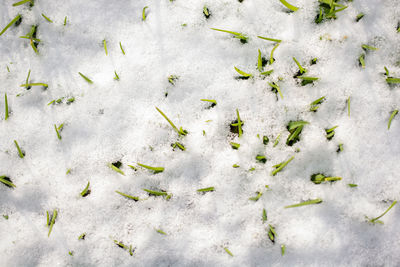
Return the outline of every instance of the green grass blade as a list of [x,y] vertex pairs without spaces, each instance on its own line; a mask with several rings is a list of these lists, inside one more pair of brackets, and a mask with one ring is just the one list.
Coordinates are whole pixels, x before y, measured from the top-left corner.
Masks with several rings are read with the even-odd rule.
[[350,97],[348,97],[347,102],[348,115],[350,118]]
[[32,0],[24,0],[17,2],[12,5],[13,6],[15,7],[16,6],[22,5],[29,2],[32,3]]
[[65,16],[63,25],[66,26],[67,22],[67,16]]
[[257,36],[258,38],[269,41],[280,43],[282,42],[282,40],[271,38],[261,36]]
[[388,122],[388,131],[390,129],[391,123],[394,118],[398,113],[398,110],[394,110],[391,115]]
[[9,28],[22,17],[21,16],[19,13],[9,24],[7,24],[5,28],[0,32],[0,36]]
[[232,34],[238,36],[242,34],[240,33],[231,31],[219,29],[214,28],[210,28],[213,30],[223,32]]
[[147,189],[142,189],[148,193],[150,194],[148,195],[159,196],[167,196],[167,192],[160,191],[156,191]]
[[14,139],[14,143],[18,151],[19,156],[20,158],[24,158],[25,155],[24,154],[21,150],[19,146],[17,141],[15,140]]
[[234,256],[232,252],[226,247],[224,247],[225,252],[231,256],[233,257]]
[[241,137],[243,133],[242,128],[242,124],[238,109],[236,109],[238,124],[238,136]]
[[86,80],[89,84],[93,84],[93,81],[91,80],[83,74],[80,72],[78,72],[81,77]]
[[274,61],[273,55],[275,50],[277,49],[280,44],[278,42],[273,48],[271,51],[269,64],[270,64],[271,66]]
[[302,74],[306,72],[306,69],[302,67],[300,63],[299,63],[295,57],[293,57],[293,59],[297,65],[299,69],[301,75]]
[[52,219],[51,219],[49,227],[48,237],[50,236],[51,232],[57,216],[57,210],[54,210],[53,213]]
[[55,123],[54,126],[57,136],[57,137],[60,141],[62,138],[56,125]]
[[125,173],[117,167],[115,166],[111,163],[109,163],[108,166],[113,170],[119,173],[120,173],[120,174],[125,176]]
[[244,77],[251,77],[254,75],[245,72],[241,70],[234,66],[234,68],[238,73]]
[[122,54],[125,55],[125,52],[122,46],[121,42],[119,42],[119,44]]
[[398,78],[388,77],[386,80],[387,83],[390,84],[395,84],[400,83],[400,78]]
[[291,4],[284,0],[279,0],[283,5],[289,9],[294,12],[298,10],[299,8],[295,6],[291,5]]
[[257,68],[261,73],[262,71],[262,67],[263,69],[262,64],[262,57],[260,49],[258,49],[258,55]]
[[370,222],[374,223],[376,221],[382,217],[392,208],[397,204],[397,201],[394,201],[386,211],[379,216],[370,220]]
[[87,184],[87,185],[84,189],[84,190],[79,194],[83,197],[87,196],[90,192],[89,188],[90,184],[89,180]]
[[273,171],[272,170],[271,175],[274,176],[279,172],[289,163],[294,159],[294,157],[293,155],[290,159],[277,165],[276,164],[277,168]]
[[149,6],[145,6],[142,11],[142,20],[145,21],[146,19],[146,15],[145,11],[148,7]]
[[103,43],[103,44],[106,56],[108,55],[107,46],[106,40],[104,38]]
[[361,46],[363,50],[370,50],[375,51],[379,49],[379,48],[374,47],[364,44]]
[[164,167],[154,167],[146,165],[139,163],[136,164],[138,165],[149,170],[153,171],[155,173],[160,173],[164,171]]
[[49,23],[53,23],[53,21],[45,15],[43,13],[41,14]]
[[186,131],[181,129],[179,130],[167,116],[157,107],[155,107],[160,114],[167,120],[172,127],[179,135],[183,135],[183,136],[187,134],[187,132]]
[[131,199],[135,201],[139,201],[139,198],[134,196],[129,195],[118,191],[114,191],[117,193],[127,198]]
[[283,95],[281,91],[279,86],[277,84],[273,83],[268,83],[269,85],[275,89],[276,89],[279,94],[281,98],[282,99],[283,99]]
[[199,99],[202,101],[209,102],[214,104],[217,105],[217,101],[212,99]]
[[24,84],[20,85],[20,87],[24,87],[35,86],[42,86],[47,88],[48,86],[48,84],[44,83],[26,83],[28,84]]
[[0,182],[4,184],[9,187],[15,188],[17,186],[10,181],[8,180],[10,179],[5,179],[8,177],[4,176],[0,176]]
[[286,206],[283,208],[291,208],[305,206],[305,205],[318,204],[322,202],[322,200],[317,198],[318,199],[314,199],[312,200],[306,201],[296,204]]
[[315,77],[301,76],[296,77],[302,80],[309,81],[316,81],[320,78]]
[[5,92],[5,119],[6,121],[9,117],[9,111],[8,102],[7,95]]
[[215,188],[213,187],[208,187],[206,188],[198,189],[197,192],[210,192],[215,191]]

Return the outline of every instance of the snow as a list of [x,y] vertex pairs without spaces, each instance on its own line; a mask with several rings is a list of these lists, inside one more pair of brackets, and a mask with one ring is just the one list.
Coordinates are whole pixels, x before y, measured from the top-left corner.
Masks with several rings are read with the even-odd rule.
[[[0,217],[0,266],[266,266],[376,265],[395,266],[400,264],[397,222],[400,218],[397,204],[381,219],[385,225],[367,223],[365,217],[377,217],[399,197],[400,186],[398,182],[400,145],[398,116],[393,119],[390,131],[387,126],[391,112],[399,107],[400,86],[388,86],[383,75],[385,65],[393,77],[400,77],[400,34],[396,32],[400,9],[398,0],[341,1],[349,7],[338,14],[338,18],[318,24],[313,23],[318,9],[318,1],[293,0],[289,3],[301,8],[292,14],[278,1],[245,0],[241,3],[234,0],[202,1],[189,0],[107,1],[61,1],[37,0],[31,9],[28,4],[16,7],[8,0],[0,2],[0,27],[4,28],[19,12],[24,18],[18,27],[13,26],[0,37],[0,119],[0,175],[8,175],[17,187],[13,190],[0,183],[0,214],[9,214],[9,220]],[[258,35],[284,40],[274,52],[275,62],[264,70],[275,69],[266,79],[260,78],[256,68],[258,48],[267,59],[275,43],[259,39]],[[286,146],[288,121],[304,120],[310,123],[304,126],[299,142],[292,146]],[[296,57],[308,71],[307,75],[320,78],[312,85],[300,86],[292,76],[299,70],[291,57]],[[27,34],[33,24],[38,25],[39,55],[35,54],[28,41],[17,37]],[[313,184],[310,175],[318,172],[344,178],[333,183]],[[244,122],[242,138],[229,132],[229,124],[236,119],[236,108]],[[176,124],[190,133],[181,138],[157,111],[156,105]],[[357,65],[362,43],[380,48],[366,53],[366,69]],[[244,33],[251,39],[245,44],[225,33],[213,31],[211,27]],[[129,167],[138,163],[166,167],[164,172],[156,174],[140,167],[135,171]],[[283,206],[321,197],[322,204],[287,209]],[[173,198],[148,197],[143,188],[169,191]],[[59,211],[50,238],[46,224],[46,212]],[[277,82],[280,76],[284,79],[278,83],[285,98],[277,99],[267,82]],[[292,157],[296,156],[277,176],[270,176],[273,166]],[[37,85],[28,90],[22,87],[31,68],[30,82],[49,83],[47,90]],[[309,104],[323,95],[327,97],[316,113],[309,111]],[[77,99],[71,104],[47,105],[51,100],[73,96]],[[256,76],[247,80],[237,80],[234,66]],[[107,164],[121,160],[125,176],[113,171]],[[4,120],[4,93],[7,93],[11,113],[8,121]],[[275,245],[268,238],[268,224],[274,225],[277,233]],[[114,239],[136,249],[132,256],[115,244]],[[115,190],[145,199],[137,202],[118,195]],[[17,140],[26,155],[22,160],[19,156],[12,140]],[[332,141],[326,139],[325,130],[337,125]],[[171,144],[177,141],[183,143],[187,151],[172,150]],[[79,195],[89,180],[91,192],[85,199]],[[63,124],[62,140],[58,140],[53,126]],[[217,100],[217,106],[209,109],[203,98]],[[214,186],[216,191],[200,194],[196,189]],[[259,154],[266,155],[268,161],[264,165],[254,159]],[[249,200],[258,190],[264,193],[257,202]],[[180,76],[174,86],[167,82],[170,75]],[[202,13],[205,4],[212,16],[207,20]],[[77,72],[87,75],[94,83],[89,85]],[[351,116],[347,115],[347,97],[351,98]],[[142,21],[142,8],[148,5],[146,21]],[[263,207],[268,213],[268,222],[262,223]],[[232,150],[230,141],[242,144],[238,150]],[[262,142],[262,135],[268,135],[270,142],[265,146]],[[362,11],[366,16],[356,23],[355,17]],[[50,24],[41,16],[42,12],[55,22]],[[309,60],[318,57],[318,64],[310,66]],[[103,39],[107,40],[108,56],[104,52]],[[273,148],[274,140],[280,133],[280,143]],[[343,143],[344,151],[336,153],[339,143]],[[282,257],[280,245],[285,245],[286,253]],[[233,258],[224,251],[225,246],[234,254]],[[155,229],[162,229],[168,235],[160,235]],[[113,80],[115,70],[121,79]],[[120,41],[127,55],[121,54]],[[85,240],[77,240],[85,232]],[[66,15],[68,25],[62,26]],[[348,183],[358,184],[354,189]]]

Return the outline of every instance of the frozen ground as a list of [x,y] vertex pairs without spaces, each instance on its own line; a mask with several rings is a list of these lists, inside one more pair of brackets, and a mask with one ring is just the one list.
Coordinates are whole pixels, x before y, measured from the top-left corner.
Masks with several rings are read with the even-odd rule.
[[[289,2],[301,8],[292,14],[277,0],[222,0],[214,1],[180,0],[59,1],[37,0],[31,10],[28,4],[12,8],[13,0],[0,2],[0,29],[20,13],[24,19],[18,27],[13,26],[0,37],[0,175],[7,175],[17,187],[13,190],[0,183],[0,214],[9,216],[8,220],[0,216],[0,266],[339,266],[400,266],[399,210],[397,205],[381,218],[384,224],[369,224],[364,216],[377,217],[399,198],[400,121],[394,117],[390,130],[386,128],[392,111],[399,108],[400,86],[389,86],[383,73],[385,65],[394,77],[400,77],[400,34],[396,30],[400,12],[399,0],[366,0],[340,1],[349,8],[337,14],[338,19],[314,23],[318,8],[318,1],[294,0]],[[275,43],[258,39],[257,35],[283,39],[274,54],[275,62],[264,70],[274,69],[273,73],[263,79],[256,73],[258,48],[267,59]],[[291,146],[284,144],[289,134],[285,126],[292,120],[308,120],[300,136],[300,141]],[[303,87],[292,76],[299,70],[291,57],[296,57],[311,75],[320,79]],[[31,25],[38,25],[39,55],[35,54],[27,39],[18,38],[29,33]],[[313,184],[310,175],[318,172],[344,178],[333,183]],[[230,133],[230,123],[236,119],[237,108],[244,123],[242,137]],[[246,33],[250,38],[246,45],[228,34],[211,30],[211,27]],[[181,138],[154,107],[159,107],[178,127],[182,126],[189,134]],[[140,166],[136,172],[127,165],[137,166],[136,162],[165,167],[165,172],[154,174]],[[366,53],[364,70],[358,64],[362,43],[380,48]],[[284,206],[315,198],[324,200],[320,204],[288,209]],[[57,209],[58,215],[50,236],[46,224],[46,213]],[[169,191],[173,198],[149,197],[143,188]],[[48,89],[36,85],[29,90],[19,86],[24,83],[31,68],[30,82],[48,82]],[[292,157],[296,156],[277,176],[270,176],[273,166]],[[237,80],[234,66],[257,76],[247,80]],[[71,104],[47,105],[51,100],[73,96],[77,99]],[[284,98],[278,99],[267,83],[275,81],[280,85]],[[311,102],[322,96],[327,96],[316,113],[309,111]],[[110,169],[107,164],[121,160],[124,176]],[[115,244],[114,239],[136,248],[132,256]],[[269,224],[276,228],[276,243],[272,243],[268,236]],[[4,92],[8,95],[10,117],[5,121]],[[335,136],[328,142],[325,130],[336,125]],[[208,109],[202,98],[215,99],[218,106]],[[137,202],[118,195],[115,190],[143,199]],[[214,186],[216,191],[200,195],[196,189]],[[19,158],[13,140],[17,141],[27,156]],[[89,180],[91,193],[84,198],[79,195]],[[171,143],[178,141],[186,146],[186,151],[171,148]],[[59,140],[53,127],[62,123],[64,127]],[[255,160],[257,154],[264,154],[268,160],[264,165]],[[168,81],[168,75],[180,76],[173,87]],[[202,12],[205,4],[212,16],[207,20]],[[249,200],[258,191],[264,192],[258,201]],[[148,5],[146,21],[142,21],[142,8]],[[87,75],[94,83],[88,84],[77,72]],[[242,144],[238,150],[232,150],[231,141]],[[108,56],[103,49],[103,39],[107,40]],[[318,64],[310,66],[309,60],[318,57]],[[270,138],[268,145],[263,145],[262,135]],[[354,18],[361,12],[366,15],[358,22]],[[42,12],[55,22],[51,24],[42,17]],[[350,96],[351,104],[349,117],[346,101]],[[280,143],[273,148],[273,143],[280,133]],[[267,222],[262,219],[262,209],[267,211]],[[287,251],[281,256],[281,245],[285,245]],[[335,152],[342,142],[343,152]],[[113,80],[115,70],[121,79]],[[120,41],[127,55],[121,54]],[[234,256],[227,254],[223,248],[228,248]],[[167,235],[160,234],[155,229],[162,229]],[[77,239],[85,231],[85,240]],[[68,25],[62,26],[66,15]]]

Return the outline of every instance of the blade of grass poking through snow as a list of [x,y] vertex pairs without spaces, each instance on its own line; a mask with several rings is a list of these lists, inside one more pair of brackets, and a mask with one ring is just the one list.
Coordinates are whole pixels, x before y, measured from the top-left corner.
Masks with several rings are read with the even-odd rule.
[[231,147],[236,150],[239,149],[240,145],[240,144],[232,142],[230,142]]
[[256,36],[259,38],[265,40],[279,43],[283,41],[282,40],[271,38],[260,36]]
[[348,97],[347,102],[348,115],[350,118],[350,97]]
[[383,222],[379,220],[382,217],[392,208],[397,204],[397,201],[394,201],[386,211],[379,216],[375,218],[371,219],[369,219],[369,222],[374,223],[379,222],[377,223],[382,223],[383,225]]
[[206,188],[198,189],[197,192],[211,192],[215,191],[215,188],[213,187],[208,187]]
[[263,209],[262,214],[262,219],[263,223],[267,221],[267,213],[265,209]]
[[159,108],[155,107],[160,114],[165,118],[175,131],[180,135],[184,136],[188,133],[187,131],[182,129],[182,127],[179,129],[175,126],[171,120],[162,112]]
[[39,53],[37,49],[37,45],[34,44],[36,43],[32,40],[34,39],[30,39],[30,44],[32,48],[36,54],[40,54]]
[[278,92],[282,100],[283,98],[283,96],[279,86],[275,83],[268,83],[272,88],[276,90],[276,92]]
[[262,57],[260,49],[258,49],[258,56],[257,65],[257,69],[260,71],[258,72],[262,72],[263,67],[262,64]]
[[86,80],[89,84],[93,84],[93,81],[91,80],[83,74],[80,72],[78,72],[81,77]]
[[119,42],[119,44],[122,54],[125,55],[125,52],[122,46],[121,42]]
[[5,28],[0,32],[0,36],[9,28],[20,19],[21,19],[21,15],[19,14],[8,24],[7,24]]
[[[118,173],[120,173],[120,174],[125,176],[125,174],[121,169],[120,171],[119,166],[122,164],[117,164],[121,162],[118,162],[116,163],[109,163],[108,165],[110,168]],[[114,165],[115,164],[119,165],[118,166],[118,167]]]
[[208,102],[212,103],[212,107],[217,105],[217,101],[212,99],[200,99],[201,101]]
[[375,51],[379,49],[375,47],[374,47],[364,44],[361,46],[363,50],[367,51],[368,50]]
[[248,37],[241,33],[225,30],[213,28],[210,28],[213,30],[227,33],[232,34],[234,38],[241,39],[239,40],[243,43],[247,43]]
[[103,44],[106,56],[108,55],[107,46],[106,40],[104,38],[103,43]]
[[67,16],[65,16],[63,25],[66,26],[67,22]]
[[80,194],[82,197],[85,197],[90,194],[89,185],[90,187],[90,182],[88,181],[87,185],[84,189]]
[[57,216],[57,210],[54,210],[53,213],[50,223],[49,228],[48,237],[50,236],[51,232]]
[[167,192],[161,191],[156,191],[148,189],[142,189],[150,195],[157,196],[166,196],[168,195]]
[[398,110],[397,109],[392,112],[388,122],[388,129],[389,131],[392,121],[397,114],[398,114]]
[[398,78],[388,77],[386,80],[387,83],[390,84],[395,84],[400,83],[400,78]]
[[163,235],[168,235],[161,229],[156,229],[157,232]]
[[142,11],[142,20],[145,21],[146,19],[146,12],[145,11],[148,7],[149,6],[145,6]]
[[5,119],[6,121],[9,117],[9,113],[8,102],[7,95],[5,92]]
[[311,103],[310,106],[310,111],[312,111],[316,112],[325,99],[325,96],[324,96],[320,98],[319,98]]
[[286,206],[283,208],[290,208],[299,207],[307,205],[318,204],[322,202],[322,200],[317,198],[317,199],[310,200],[306,201],[296,204]]
[[361,12],[362,13],[359,13],[356,17],[356,22],[360,21],[365,15],[365,14]]
[[358,61],[359,60],[360,67],[361,66],[364,70],[365,66],[365,54],[361,54],[359,57]]
[[146,165],[139,163],[136,164],[142,167],[152,171],[156,174],[156,173],[160,173],[164,171],[164,167],[154,167]]
[[46,220],[47,218],[46,222],[46,226],[49,226],[50,222],[50,216],[48,211],[46,211]]
[[114,80],[119,80],[120,79],[117,73],[115,72],[117,71],[114,71],[115,75]]
[[238,137],[241,137],[243,132],[242,129],[242,124],[238,109],[236,109],[237,116],[238,126]]
[[[28,74],[26,80],[26,84],[29,84],[29,80],[31,71],[29,68]],[[27,91],[29,88],[30,90],[30,86],[26,86]]]
[[245,72],[239,69],[235,66],[234,67],[234,68],[238,73],[244,77],[248,78],[253,77],[253,75]]
[[250,197],[249,200],[256,201],[254,202],[258,201],[263,194],[262,192],[256,192],[257,195],[253,197]]
[[278,42],[273,48],[271,51],[269,63],[271,66],[272,64],[274,61],[274,60],[273,56],[274,52],[280,44]]
[[269,224],[268,236],[270,240],[274,243],[275,243],[276,232],[274,227],[273,226]]
[[84,240],[86,236],[86,233],[82,233],[78,238],[78,240]]
[[300,75],[304,74],[306,71],[306,69],[301,66],[301,65],[295,57],[293,57],[293,59],[297,65],[298,66]]
[[24,158],[25,154],[26,153],[23,153],[19,146],[17,141],[15,140],[14,139],[14,143],[18,151],[19,156],[20,158]]
[[26,83],[28,84],[23,84],[19,86],[21,87],[25,87],[38,86],[42,86],[46,88],[48,87],[48,84],[44,83]]
[[33,4],[33,0],[23,0],[18,2],[17,2],[12,5],[13,6],[15,7],[16,6],[22,5],[29,2],[32,4]]
[[274,168],[276,169],[271,172],[271,175],[274,176],[279,172],[282,171],[283,168],[294,159],[294,156],[292,156],[289,160],[285,161],[273,166],[273,168]]
[[45,15],[43,13],[41,14],[49,23],[53,23],[53,21]]
[[263,75],[266,75],[267,76],[271,74],[274,70],[270,70],[268,71],[262,72],[259,74]]
[[225,252],[231,256],[233,257],[234,256],[230,250],[226,247],[224,247]]
[[282,133],[278,134],[277,138],[275,139],[273,147],[276,147],[279,143],[280,138],[281,134]]
[[284,0],[279,0],[283,5],[289,9],[294,12],[298,10],[299,8],[295,6],[291,5],[291,4]]
[[11,188],[15,188],[16,187],[8,177],[4,176],[0,176],[0,182],[7,186]]
[[135,201],[139,201],[139,198],[134,196],[129,195],[118,191],[114,191],[117,193],[127,198],[131,199]]

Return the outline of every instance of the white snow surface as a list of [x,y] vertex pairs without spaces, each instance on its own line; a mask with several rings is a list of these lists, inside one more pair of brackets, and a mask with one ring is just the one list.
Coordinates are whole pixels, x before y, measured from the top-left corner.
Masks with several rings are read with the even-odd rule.
[[[27,4],[13,8],[11,0],[0,2],[0,29],[20,13],[23,18],[20,25],[11,27],[0,38],[0,174],[11,178],[16,187],[12,189],[0,184],[0,215],[8,214],[9,220],[0,217],[0,266],[400,266],[400,212],[397,204],[382,219],[384,225],[367,223],[365,216],[377,217],[399,198],[400,121],[395,116],[389,131],[387,125],[392,110],[399,109],[400,87],[387,85],[383,74],[385,65],[394,77],[400,77],[400,34],[396,30],[400,14],[399,0],[367,0],[341,1],[349,7],[338,14],[338,19],[314,24],[319,2],[306,0],[290,0],[301,9],[291,14],[279,1],[245,0],[241,3],[236,0],[177,0],[61,1],[37,0],[32,8]],[[267,59],[275,43],[259,39],[257,35],[283,39],[274,54],[275,62],[264,69],[275,69],[269,77],[237,80],[234,66],[256,75],[258,48]],[[285,126],[292,120],[308,120],[296,145],[288,146],[284,143],[289,134]],[[312,85],[300,86],[292,76],[299,70],[291,57],[296,57],[311,75],[320,79]],[[18,37],[28,33],[32,25],[38,25],[39,55],[35,54],[27,40]],[[310,181],[310,175],[318,173],[343,177],[341,181],[316,185]],[[244,122],[242,138],[230,133],[230,123],[236,119],[236,108]],[[157,105],[177,125],[190,133],[181,138],[157,111]],[[241,32],[250,37],[246,45],[225,33],[213,31],[211,27]],[[136,171],[127,166],[138,163],[166,167],[164,172],[155,174],[141,167]],[[363,43],[380,48],[366,53],[364,70],[357,64]],[[46,224],[46,211],[59,211],[50,238]],[[315,198],[324,200],[321,204],[288,209],[284,206]],[[169,191],[173,198],[149,197],[143,188]],[[292,157],[296,158],[275,176],[271,176],[272,166]],[[29,90],[22,87],[31,68],[30,82],[48,82],[48,89],[36,85]],[[277,99],[267,82],[278,81],[285,99]],[[72,96],[77,99],[71,104],[47,105],[51,100]],[[327,96],[316,113],[309,111],[309,104],[321,96]],[[107,164],[121,160],[124,176],[110,169]],[[114,239],[136,248],[132,256],[115,244]],[[268,239],[268,223],[276,228],[276,244]],[[328,142],[325,130],[337,125],[335,137]],[[5,121],[4,92],[8,97],[10,117]],[[59,141],[54,130],[54,124],[65,125]],[[115,190],[143,199],[137,202],[118,195]],[[86,198],[79,195],[89,180],[91,192]],[[210,110],[202,98],[215,99],[218,104]],[[13,140],[17,141],[27,156],[19,158]],[[178,141],[185,145],[186,151],[171,148],[171,144]],[[266,154],[267,162],[263,164],[254,160],[257,154]],[[200,194],[196,189],[214,186],[216,191]],[[168,83],[168,75],[180,76],[174,86]],[[264,193],[257,202],[249,200],[258,190]],[[204,4],[210,9],[211,17],[207,20],[202,12]],[[77,72],[87,75],[94,83],[89,85]],[[148,5],[146,21],[142,21],[142,8]],[[231,149],[230,141],[242,144],[238,150]],[[347,114],[347,98],[351,98],[351,116]],[[267,211],[268,221],[262,222],[262,209]],[[355,18],[362,11],[366,17],[355,23]],[[262,143],[263,134],[271,139],[267,146]],[[280,143],[273,148],[274,140],[281,132]],[[107,40],[108,56],[103,49],[103,39]],[[309,60],[318,57],[318,64],[310,66]],[[42,12],[55,22],[50,24],[42,16]],[[286,254],[281,256],[281,245],[286,245]],[[341,142],[345,151],[335,152]],[[120,77],[120,81],[113,80],[115,70]],[[228,247],[234,256],[228,255],[223,249]],[[121,54],[120,41],[127,55]],[[160,234],[155,229],[162,229],[167,235]],[[77,240],[85,232],[85,240]],[[62,26],[66,15],[68,25]]]

